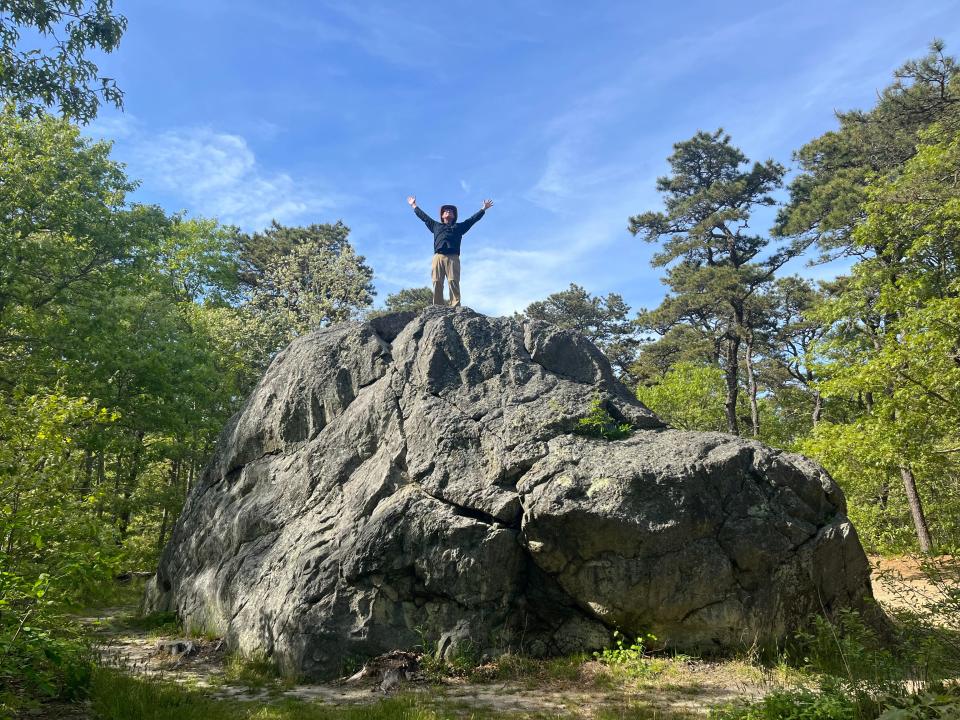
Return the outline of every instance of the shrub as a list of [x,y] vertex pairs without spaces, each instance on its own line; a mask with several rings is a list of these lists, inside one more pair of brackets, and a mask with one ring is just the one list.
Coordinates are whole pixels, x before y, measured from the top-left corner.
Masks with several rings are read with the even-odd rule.
[[629,437],[633,429],[629,423],[617,423],[605,408],[603,402],[599,396],[595,396],[590,405],[588,413],[585,417],[579,419],[575,431],[578,434],[610,440],[617,440]]

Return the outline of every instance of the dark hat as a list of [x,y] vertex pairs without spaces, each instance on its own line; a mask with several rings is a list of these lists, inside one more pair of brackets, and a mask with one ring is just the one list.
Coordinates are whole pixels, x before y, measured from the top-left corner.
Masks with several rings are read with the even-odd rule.
[[444,210],[449,209],[453,212],[454,218],[454,222],[458,221],[457,220],[458,214],[457,208],[455,205],[445,204],[440,207],[440,217],[442,222],[442,218]]

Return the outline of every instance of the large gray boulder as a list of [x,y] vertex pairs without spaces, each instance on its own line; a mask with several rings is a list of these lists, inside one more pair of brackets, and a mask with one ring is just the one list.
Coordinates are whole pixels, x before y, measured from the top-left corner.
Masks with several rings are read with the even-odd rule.
[[[604,356],[582,336],[546,325],[440,307],[327,328],[299,339],[279,354],[245,405],[223,431],[210,464],[188,498],[144,601],[148,610],[176,610],[188,627],[223,634],[239,652],[266,651],[288,672],[315,677],[335,675],[357,658],[427,643],[447,654],[521,651],[537,655],[592,650],[608,644],[612,628],[630,635],[651,632],[668,645],[693,652],[778,642],[810,613],[859,606],[870,594],[869,565],[845,510],[844,496],[822,468],[809,460],[726,434],[671,431],[616,381]],[[629,439],[611,442],[572,433],[596,398],[615,420],[637,428]]]

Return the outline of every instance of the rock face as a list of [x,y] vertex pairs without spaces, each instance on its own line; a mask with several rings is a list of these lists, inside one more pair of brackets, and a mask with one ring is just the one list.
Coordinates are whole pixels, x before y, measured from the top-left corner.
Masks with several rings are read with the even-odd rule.
[[[820,467],[808,460],[729,435],[671,431],[616,381],[604,356],[581,336],[541,323],[484,317],[470,310],[439,308],[328,328],[299,339],[279,354],[243,408],[224,429],[210,465],[188,498],[145,599],[147,610],[176,610],[188,626],[223,633],[240,652],[266,651],[287,671],[317,678],[339,674],[347,660],[425,644],[446,654],[521,651],[536,655],[591,650],[607,645],[614,627],[629,635],[650,632],[672,647],[699,651],[778,641],[809,613],[859,605],[870,593],[868,562],[846,514],[843,494]],[[637,430],[628,439],[612,442],[571,433],[596,397],[617,422],[630,422]]]

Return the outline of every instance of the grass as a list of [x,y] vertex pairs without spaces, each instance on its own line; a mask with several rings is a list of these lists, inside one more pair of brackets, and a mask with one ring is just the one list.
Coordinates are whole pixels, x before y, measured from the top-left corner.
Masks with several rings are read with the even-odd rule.
[[[91,709],[98,720],[450,720],[458,719],[491,720],[507,717],[516,719],[537,720],[575,717],[550,713],[507,713],[495,708],[483,708],[456,702],[448,702],[434,695],[410,693],[362,705],[340,707],[289,698],[266,702],[215,699],[196,689],[188,688],[173,682],[134,676],[116,670],[100,668],[94,674],[91,696]],[[602,720],[684,720],[692,716],[685,713],[668,713],[640,703],[628,703],[603,709],[596,717]]]
[[403,697],[388,699],[374,705],[349,708],[337,708],[295,700],[285,700],[269,703],[236,701],[215,699],[198,690],[185,687],[177,683],[128,675],[119,671],[100,668],[94,675],[91,696],[91,709],[99,720],[359,720],[385,720],[389,718],[411,720],[432,720],[438,716],[419,706],[415,698]]
[[560,685],[581,682],[585,679],[584,664],[590,659],[586,654],[579,654],[556,658],[536,659],[514,654],[505,654],[492,661],[472,668],[466,676],[469,681],[476,683],[513,682],[529,688]]
[[634,702],[621,707],[601,709],[593,716],[594,720],[683,720],[703,717],[685,711],[669,710],[664,710],[643,702]]
[[182,629],[175,613],[171,612],[159,612],[142,615],[137,612],[130,612],[116,615],[106,620],[105,624],[110,631],[121,633],[145,633],[152,637],[180,635]]
[[279,671],[275,662],[264,653],[257,653],[248,657],[236,653],[229,655],[225,664],[223,680],[226,684],[244,687],[251,691],[277,691],[290,688],[294,684],[292,678],[284,678]]

